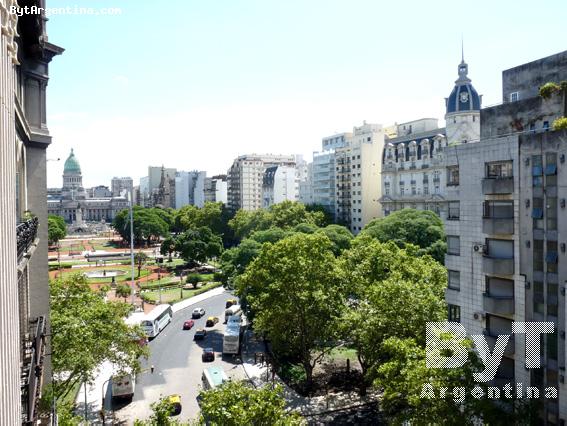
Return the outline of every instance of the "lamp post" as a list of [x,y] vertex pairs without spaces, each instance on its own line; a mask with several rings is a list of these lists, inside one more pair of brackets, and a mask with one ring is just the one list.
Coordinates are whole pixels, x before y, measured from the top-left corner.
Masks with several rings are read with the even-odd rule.
[[162,268],[158,267],[158,279],[159,297],[159,303],[162,304],[162,297],[161,280],[161,269]]
[[128,192],[129,209],[130,223],[130,247],[131,251],[130,255],[131,259],[131,285],[132,289],[131,296],[131,303],[134,307],[134,300],[135,294],[134,281],[135,277],[134,266],[134,253],[133,230],[133,206],[132,193]]
[[104,388],[105,384],[109,383],[109,381],[113,378],[111,377],[104,382],[103,381],[102,390],[102,399],[101,410],[102,422],[103,426],[105,425],[105,409],[104,405],[105,401],[105,393]]

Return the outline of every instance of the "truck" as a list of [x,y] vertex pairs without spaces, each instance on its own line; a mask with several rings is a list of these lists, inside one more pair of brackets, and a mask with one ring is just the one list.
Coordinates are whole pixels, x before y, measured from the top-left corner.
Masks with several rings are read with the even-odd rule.
[[240,313],[241,311],[241,305],[237,304],[231,306],[225,310],[225,318],[224,322],[227,323],[230,316],[234,316]]
[[134,395],[135,387],[135,375],[131,373],[114,374],[111,379],[111,392],[112,400],[123,399],[131,401]]
[[[223,354],[239,354],[240,350],[241,325],[239,321],[228,321],[224,334],[223,339]],[[231,316],[231,318],[235,318],[235,316]]]

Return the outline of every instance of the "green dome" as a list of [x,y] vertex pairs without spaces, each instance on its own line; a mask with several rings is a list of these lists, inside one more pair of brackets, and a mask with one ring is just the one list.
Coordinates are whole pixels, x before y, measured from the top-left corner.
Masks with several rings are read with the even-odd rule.
[[64,165],[64,174],[71,173],[81,174],[81,171],[79,163],[74,154],[73,149],[71,149],[71,152]]

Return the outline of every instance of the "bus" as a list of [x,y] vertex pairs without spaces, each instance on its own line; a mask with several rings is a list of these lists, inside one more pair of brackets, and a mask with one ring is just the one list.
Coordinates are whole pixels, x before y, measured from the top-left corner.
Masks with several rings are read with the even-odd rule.
[[227,376],[222,368],[213,366],[205,369],[202,374],[202,385],[204,390],[214,389],[229,380]]
[[126,373],[125,374],[113,375],[111,379],[111,396],[112,400],[121,399],[129,400],[131,401],[134,395],[135,387],[135,375]]
[[156,336],[171,322],[173,315],[171,305],[167,304],[162,304],[153,309],[150,313],[146,314],[144,318],[141,322],[141,325],[144,330],[149,338],[152,338]]
[[231,316],[228,321],[224,334],[223,339],[223,354],[238,354],[240,350],[240,344],[241,324],[238,316]]
[[[143,312],[134,312],[128,317],[124,320],[125,323],[130,326],[141,326],[142,321],[144,320],[146,316]],[[139,338],[139,336],[134,336],[140,345],[140,346],[144,346],[148,343],[148,339],[147,336],[142,337],[144,338]]]
[[228,322],[229,317],[232,316],[236,315],[241,312],[241,305],[237,304],[231,306],[225,310],[225,318],[224,323]]

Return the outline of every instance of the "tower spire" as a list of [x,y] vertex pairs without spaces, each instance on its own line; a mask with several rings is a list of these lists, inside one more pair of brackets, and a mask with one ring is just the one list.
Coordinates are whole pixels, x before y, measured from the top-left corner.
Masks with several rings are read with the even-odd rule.
[[464,63],[464,46],[463,33],[461,36],[461,43],[462,59],[462,63]]

